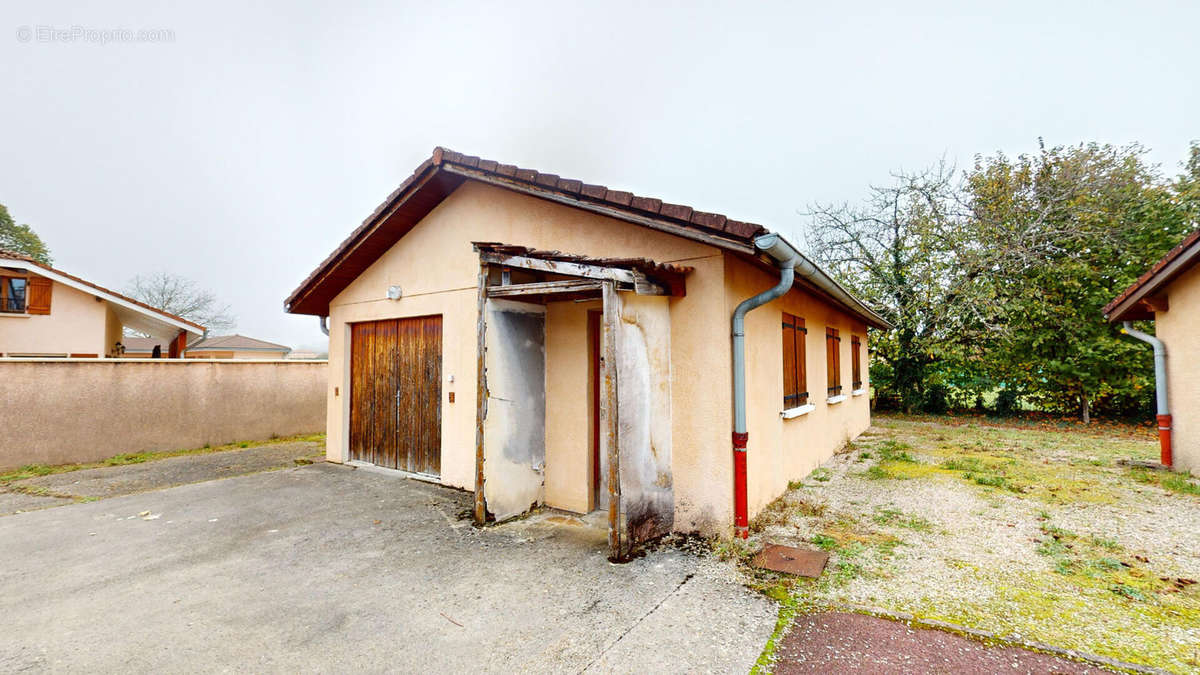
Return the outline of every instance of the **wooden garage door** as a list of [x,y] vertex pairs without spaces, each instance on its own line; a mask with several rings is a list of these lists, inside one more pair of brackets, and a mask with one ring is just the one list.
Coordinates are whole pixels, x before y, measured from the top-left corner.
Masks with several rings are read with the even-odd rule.
[[350,459],[421,474],[440,475],[441,423],[441,354],[442,316],[429,316],[351,324],[351,374]]

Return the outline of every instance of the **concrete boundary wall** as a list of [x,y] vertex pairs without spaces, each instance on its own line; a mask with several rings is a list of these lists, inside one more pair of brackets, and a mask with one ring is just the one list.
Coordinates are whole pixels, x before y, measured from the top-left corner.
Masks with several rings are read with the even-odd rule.
[[0,358],[0,470],[30,464],[55,464],[95,461],[123,453],[195,448],[233,442],[324,431],[326,415],[325,390],[328,380],[327,361],[298,361],[149,359],[40,359]]

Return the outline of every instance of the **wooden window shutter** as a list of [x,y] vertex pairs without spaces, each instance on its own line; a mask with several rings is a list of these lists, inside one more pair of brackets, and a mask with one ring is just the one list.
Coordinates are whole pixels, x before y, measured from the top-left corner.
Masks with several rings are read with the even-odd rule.
[[852,376],[853,380],[852,385],[855,390],[860,389],[863,384],[861,374],[861,344],[860,339],[856,334],[852,338]]
[[783,356],[784,408],[789,409],[807,404],[808,400],[805,357],[806,351],[806,331],[803,319],[784,312],[782,325],[783,335]]
[[798,405],[804,405],[808,403],[808,391],[806,373],[806,344],[807,332],[803,318],[795,317],[795,325],[796,347],[795,351],[796,367],[796,387],[798,394]]
[[53,282],[47,278],[35,276],[29,276],[27,284],[27,297],[26,310],[27,314],[49,315],[51,311],[51,303]]
[[841,393],[840,376],[840,337],[837,329],[827,328],[826,335],[827,395],[835,396]]
[[784,410],[797,406],[797,386],[796,369],[797,365],[795,357],[796,353],[796,344],[795,317],[784,312],[782,326],[783,383],[784,402]]

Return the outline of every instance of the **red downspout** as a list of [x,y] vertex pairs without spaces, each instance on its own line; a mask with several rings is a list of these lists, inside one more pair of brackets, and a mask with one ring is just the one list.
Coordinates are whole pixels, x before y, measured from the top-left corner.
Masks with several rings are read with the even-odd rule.
[[1121,332],[1149,344],[1153,347],[1155,371],[1157,418],[1160,443],[1161,464],[1169,468],[1173,466],[1173,458],[1171,434],[1172,420],[1169,407],[1169,398],[1167,392],[1167,369],[1166,365],[1167,353],[1165,345],[1158,337],[1136,330],[1129,321],[1123,321]]
[[1164,415],[1157,415],[1158,430],[1160,445],[1160,459],[1162,464],[1167,467],[1173,467],[1173,456],[1171,435],[1172,423],[1172,417],[1169,413]]
[[744,539],[748,538],[748,511],[746,450],[748,442],[748,433],[733,432],[732,436],[734,464],[734,495],[735,517],[735,536]]

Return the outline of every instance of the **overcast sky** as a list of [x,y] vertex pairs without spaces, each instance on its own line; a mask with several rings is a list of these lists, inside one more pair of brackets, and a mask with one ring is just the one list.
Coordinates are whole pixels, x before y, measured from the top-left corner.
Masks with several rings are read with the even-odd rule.
[[[282,299],[438,145],[725,214],[797,236],[805,225],[799,211],[812,202],[856,200],[894,169],[923,167],[943,157],[967,167],[976,153],[1033,151],[1040,135],[1049,144],[1142,142],[1167,173],[1176,173],[1190,140],[1200,139],[1199,2],[986,2],[971,10],[966,2],[752,3],[393,2],[376,4],[292,2],[78,3],[4,1],[0,39],[0,201],[46,240],[59,268],[118,290],[136,273],[166,270],[192,278],[232,305],[241,333],[298,347],[324,348],[316,318],[284,315]],[[112,29],[170,31],[171,40],[125,40]]]

